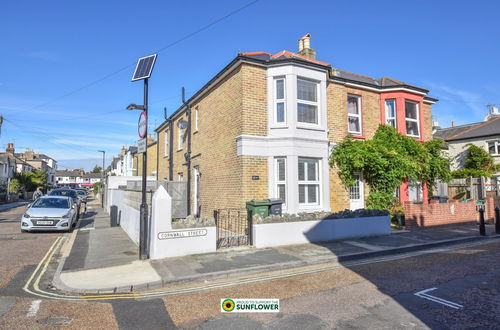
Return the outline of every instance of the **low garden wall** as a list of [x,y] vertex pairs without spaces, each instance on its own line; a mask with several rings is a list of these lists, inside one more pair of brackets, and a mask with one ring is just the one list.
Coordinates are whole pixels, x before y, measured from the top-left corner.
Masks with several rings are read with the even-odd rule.
[[152,204],[151,232],[150,251],[150,259],[157,259],[183,256],[193,254],[207,253],[216,251],[216,229],[214,219],[188,219],[172,223],[172,198],[168,194],[164,187],[160,186],[154,194]]
[[[432,201],[428,204],[415,204],[407,201],[404,206],[405,216],[405,225],[406,229],[412,229],[455,224],[471,222],[475,222],[479,220],[479,213],[476,208],[476,201],[460,202],[451,199],[449,203],[439,203],[436,201]],[[493,198],[486,198],[485,221],[492,221],[494,218],[494,202]]]
[[387,235],[391,232],[389,215],[384,215],[380,216],[360,217],[337,219],[328,219],[287,222],[265,223],[253,225],[253,245],[258,248],[285,245],[308,243],[337,240],[342,239],[363,237],[381,235]]

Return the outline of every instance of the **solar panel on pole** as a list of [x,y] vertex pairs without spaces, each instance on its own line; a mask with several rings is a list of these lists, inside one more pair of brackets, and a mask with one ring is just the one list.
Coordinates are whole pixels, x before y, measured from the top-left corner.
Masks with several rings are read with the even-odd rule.
[[147,79],[150,77],[156,60],[157,54],[153,54],[153,55],[146,56],[139,59],[136,66],[132,79],[132,81]]

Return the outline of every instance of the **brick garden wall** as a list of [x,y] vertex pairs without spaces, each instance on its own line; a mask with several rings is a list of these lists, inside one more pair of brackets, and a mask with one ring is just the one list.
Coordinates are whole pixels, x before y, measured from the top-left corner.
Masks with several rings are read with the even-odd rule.
[[[476,210],[476,201],[464,202],[459,202],[451,200],[450,203],[438,203],[437,201],[433,201],[429,204],[414,204],[410,202],[406,202],[404,206],[405,211],[406,229],[413,229],[429,227],[462,223],[479,221],[479,214]],[[485,214],[485,221],[492,221],[494,217],[494,206],[492,198],[487,198],[487,208]]]

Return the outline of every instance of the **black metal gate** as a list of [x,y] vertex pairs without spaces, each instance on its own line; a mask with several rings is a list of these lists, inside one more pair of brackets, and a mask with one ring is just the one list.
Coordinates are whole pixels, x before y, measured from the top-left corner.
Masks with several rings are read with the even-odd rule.
[[252,219],[249,217],[246,209],[220,209],[214,211],[214,216],[216,225],[217,239],[217,249],[237,246],[252,245]]

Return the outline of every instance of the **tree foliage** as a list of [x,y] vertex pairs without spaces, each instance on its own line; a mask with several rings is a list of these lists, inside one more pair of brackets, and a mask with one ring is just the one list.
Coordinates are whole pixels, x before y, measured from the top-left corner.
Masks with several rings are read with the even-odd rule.
[[364,180],[370,188],[370,193],[367,200],[367,207],[374,209],[388,209],[394,206],[397,202],[394,197],[394,192],[403,180],[410,177],[422,182],[433,182],[439,179],[446,182],[450,180],[449,159],[442,156],[441,152],[444,141],[436,140],[421,143],[412,138],[398,134],[395,128],[381,124],[372,139],[364,141],[356,140],[349,136],[333,150],[330,160],[330,166],[336,167],[340,178],[345,185],[349,186],[355,184],[354,175],[362,172]]
[[45,187],[47,182],[48,176],[47,172],[42,170],[38,170],[31,172],[24,172],[16,174],[14,180],[16,180],[18,184],[18,191],[22,191],[29,192],[36,190],[37,187]]
[[101,173],[102,171],[102,167],[101,167],[97,165],[95,165],[95,166],[91,172],[92,173]]
[[455,178],[480,177],[490,177],[496,172],[500,170],[500,164],[494,164],[494,159],[487,151],[482,148],[472,144],[468,144],[467,153],[465,163],[463,169],[457,170],[452,172],[452,176]]

